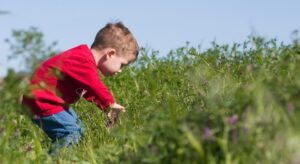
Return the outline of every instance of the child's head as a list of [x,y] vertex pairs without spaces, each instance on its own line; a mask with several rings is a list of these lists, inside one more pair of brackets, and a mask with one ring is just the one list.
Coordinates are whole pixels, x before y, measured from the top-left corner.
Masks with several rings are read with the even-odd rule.
[[127,27],[126,27],[120,22],[116,22],[118,23],[109,23],[104,27],[97,33],[94,41],[91,47],[93,49],[101,51],[101,50],[108,49],[107,54],[109,57],[105,59],[109,59],[108,62],[104,61],[99,67],[103,74],[107,76],[110,75],[120,72],[121,68],[123,65],[127,65],[137,59],[139,51],[139,48],[136,40],[132,34]]

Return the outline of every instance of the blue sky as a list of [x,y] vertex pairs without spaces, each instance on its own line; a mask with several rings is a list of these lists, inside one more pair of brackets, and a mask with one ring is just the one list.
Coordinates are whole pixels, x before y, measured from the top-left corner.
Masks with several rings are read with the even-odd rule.
[[300,28],[300,0],[212,0],[208,1],[200,0],[158,0],[144,1],[134,0],[120,1],[112,0],[108,1],[94,0],[87,0],[83,1],[75,0],[39,0],[0,0],[0,10],[9,11],[9,15],[0,15],[0,77],[5,75],[8,66],[19,70],[23,68],[17,62],[7,62],[6,58],[9,53],[9,46],[4,41],[5,38],[10,38],[13,29],[27,29],[31,26],[38,27],[44,34],[47,42],[58,41],[57,49],[64,50],[83,43],[90,45],[94,38],[95,33],[108,22],[118,20],[122,21],[133,32],[141,46],[145,46],[159,51],[161,55],[167,54],[171,50],[185,45],[186,41],[190,42],[192,46],[202,45],[203,49],[208,47],[213,40],[220,44],[225,43],[231,44],[235,42],[243,42],[252,33],[269,38],[275,38],[286,43],[290,42],[290,36],[291,32]]

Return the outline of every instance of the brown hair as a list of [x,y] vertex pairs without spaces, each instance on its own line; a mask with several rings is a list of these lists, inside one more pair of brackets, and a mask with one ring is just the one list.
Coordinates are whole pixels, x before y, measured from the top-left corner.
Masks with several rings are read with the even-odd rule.
[[106,26],[99,30],[92,45],[91,44],[91,48],[99,49],[99,50],[110,47],[116,49],[117,53],[117,55],[124,54],[128,54],[128,52],[132,51],[131,54],[134,54],[137,58],[139,51],[139,49],[137,41],[127,27],[124,26],[122,22],[117,22],[115,23],[110,23],[106,24]]

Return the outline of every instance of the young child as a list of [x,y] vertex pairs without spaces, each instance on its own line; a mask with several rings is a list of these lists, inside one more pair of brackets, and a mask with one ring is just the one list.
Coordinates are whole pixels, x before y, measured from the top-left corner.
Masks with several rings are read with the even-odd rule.
[[70,109],[69,105],[77,101],[81,96],[90,101],[95,102],[102,110],[107,111],[108,108],[111,108],[114,114],[118,115],[120,111],[125,111],[124,107],[115,102],[113,96],[101,80],[98,73],[97,68],[105,76],[111,76],[120,73],[123,67],[135,61],[138,56],[138,45],[136,40],[130,31],[120,22],[115,23],[109,23],[98,32],[90,49],[87,45],[80,45],[59,54],[47,60],[39,66],[32,78],[30,87],[30,93],[23,96],[23,104],[29,107],[34,115],[33,120],[52,140],[52,144],[50,149],[50,153],[57,153],[61,147],[68,147],[79,142],[82,138],[84,133],[84,129],[74,110]]

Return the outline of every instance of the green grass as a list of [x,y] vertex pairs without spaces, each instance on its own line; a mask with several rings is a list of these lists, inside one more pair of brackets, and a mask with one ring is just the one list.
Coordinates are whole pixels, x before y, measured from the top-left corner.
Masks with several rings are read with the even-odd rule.
[[212,44],[211,48],[202,52],[196,48],[187,45],[172,51],[164,57],[159,58],[156,51],[143,50],[137,62],[125,70],[117,77],[106,78],[102,77],[118,102],[126,107],[127,113],[121,116],[120,121],[110,132],[105,127],[106,117],[94,104],[81,100],[73,106],[87,127],[84,141],[72,149],[62,152],[59,158],[51,158],[47,153],[49,146],[49,140],[40,129],[33,125],[19,104],[19,93],[25,90],[26,81],[21,81],[21,77],[11,71],[5,79],[0,91],[0,163],[132,163],[295,163],[300,163],[300,123],[299,119],[300,95],[300,47],[297,41],[290,45],[279,44],[276,40],[266,40],[262,38],[250,38],[243,43],[231,46]]

